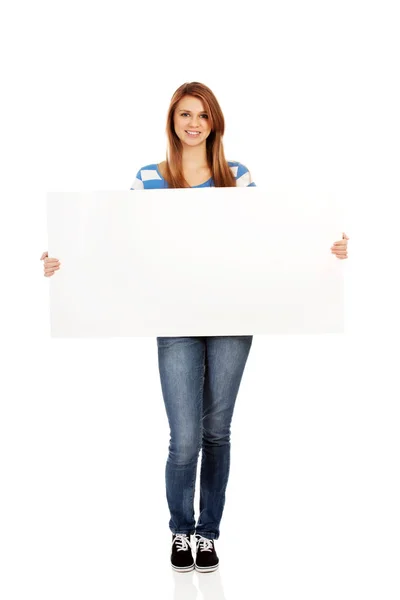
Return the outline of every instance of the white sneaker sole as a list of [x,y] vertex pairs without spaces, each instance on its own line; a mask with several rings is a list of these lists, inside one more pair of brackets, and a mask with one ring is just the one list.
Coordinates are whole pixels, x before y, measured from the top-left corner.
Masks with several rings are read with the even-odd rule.
[[171,565],[174,571],[179,572],[189,572],[193,570],[194,570],[195,566],[193,562],[193,565],[186,567],[178,567],[174,565],[171,562]]
[[204,573],[208,572],[212,572],[218,569],[219,565],[219,562],[217,565],[208,567],[200,567],[196,565],[195,566],[196,571]]

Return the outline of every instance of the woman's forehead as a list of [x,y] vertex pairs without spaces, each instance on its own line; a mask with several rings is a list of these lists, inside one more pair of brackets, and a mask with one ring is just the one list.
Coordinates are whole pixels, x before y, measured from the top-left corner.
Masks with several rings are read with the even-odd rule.
[[177,105],[177,109],[181,110],[183,109],[187,110],[203,112],[206,110],[204,104],[199,98],[191,96],[184,96]]

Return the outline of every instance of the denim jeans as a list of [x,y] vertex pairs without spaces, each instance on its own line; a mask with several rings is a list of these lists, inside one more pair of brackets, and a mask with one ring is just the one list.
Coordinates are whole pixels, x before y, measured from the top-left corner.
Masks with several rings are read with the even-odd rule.
[[[219,528],[225,502],[225,496],[230,466],[230,427],[235,403],[247,359],[252,343],[253,336],[215,336],[211,337],[157,337],[159,371],[163,397],[170,428],[169,452],[165,469],[166,493],[170,514],[169,528],[174,533],[199,534],[208,539],[218,539],[220,532]],[[202,452],[200,475],[200,515],[196,526],[194,512],[195,481],[200,448]]]

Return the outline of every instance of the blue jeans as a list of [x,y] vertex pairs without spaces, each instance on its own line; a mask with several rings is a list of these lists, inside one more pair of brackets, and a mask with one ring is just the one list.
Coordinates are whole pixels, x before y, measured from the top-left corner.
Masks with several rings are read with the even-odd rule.
[[[174,533],[199,534],[208,539],[218,539],[220,533],[219,528],[225,502],[225,496],[230,466],[230,428],[235,402],[247,359],[252,343],[253,336],[215,336],[211,337],[157,337],[159,371],[163,396],[170,429],[170,441],[165,473],[166,483],[166,493],[170,514],[169,528]],[[194,497],[199,449],[203,449],[200,476],[200,512],[197,526],[194,515]]]

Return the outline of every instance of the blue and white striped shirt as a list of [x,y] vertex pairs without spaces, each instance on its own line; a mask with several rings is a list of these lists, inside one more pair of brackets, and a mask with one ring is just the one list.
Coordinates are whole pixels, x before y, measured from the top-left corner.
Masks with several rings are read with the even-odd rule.
[[[139,170],[133,183],[130,190],[154,189],[161,188],[168,188],[168,184],[159,171],[157,164],[151,164],[144,167]],[[236,180],[236,187],[255,187],[256,185],[253,181],[250,173],[246,166],[237,161],[227,161],[230,168]],[[208,187],[214,187],[214,180],[211,178],[198,186],[191,186],[195,188]]]

